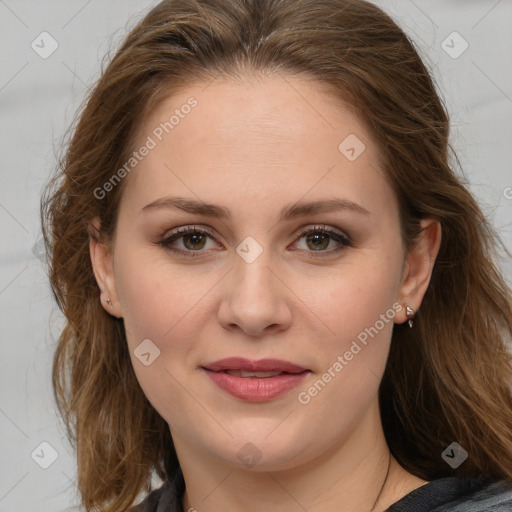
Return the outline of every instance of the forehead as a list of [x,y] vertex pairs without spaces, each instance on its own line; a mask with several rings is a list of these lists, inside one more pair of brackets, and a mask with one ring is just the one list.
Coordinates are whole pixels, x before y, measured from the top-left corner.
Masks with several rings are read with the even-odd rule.
[[130,174],[125,194],[141,207],[160,196],[173,193],[220,202],[243,199],[246,207],[273,194],[282,201],[298,200],[307,195],[310,200],[338,190],[340,195],[351,195],[351,199],[367,203],[371,201],[389,205],[393,198],[380,167],[378,148],[361,121],[350,108],[329,95],[313,82],[293,77],[267,77],[258,79],[234,80],[217,78],[213,82],[194,84],[165,99],[139,127],[135,148],[151,147]]

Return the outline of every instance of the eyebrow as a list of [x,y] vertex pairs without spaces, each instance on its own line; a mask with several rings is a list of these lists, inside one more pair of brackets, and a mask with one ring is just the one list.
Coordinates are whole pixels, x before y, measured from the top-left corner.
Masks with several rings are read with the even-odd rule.
[[[284,221],[303,216],[332,211],[346,210],[365,215],[371,216],[370,212],[360,205],[348,199],[334,198],[327,198],[327,199],[308,202],[302,202],[296,203],[286,206],[280,211],[279,220]],[[232,216],[230,210],[225,207],[193,199],[176,196],[171,196],[158,199],[147,205],[141,209],[140,213],[157,210],[170,208],[179,209],[186,212],[196,214],[222,219],[230,219]]]

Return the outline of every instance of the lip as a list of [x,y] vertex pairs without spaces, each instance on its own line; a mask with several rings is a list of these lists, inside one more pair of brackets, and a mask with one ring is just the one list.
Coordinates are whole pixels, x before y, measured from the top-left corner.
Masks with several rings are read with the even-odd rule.
[[250,360],[239,357],[230,357],[203,365],[203,368],[216,372],[226,370],[241,370],[257,372],[258,371],[280,371],[290,373],[297,373],[307,371],[306,369],[288,361],[276,359],[270,359]]
[[[253,361],[244,358],[232,357],[206,364],[202,368],[215,385],[230,395],[243,400],[254,402],[264,402],[277,398],[289,392],[298,386],[310,371],[288,361],[273,359],[264,359]],[[240,370],[256,372],[278,371],[286,373],[271,377],[240,377],[228,374],[225,370]]]

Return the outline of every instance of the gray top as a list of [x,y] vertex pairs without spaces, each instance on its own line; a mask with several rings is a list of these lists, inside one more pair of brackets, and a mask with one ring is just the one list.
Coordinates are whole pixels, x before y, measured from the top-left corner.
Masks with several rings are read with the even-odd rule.
[[[461,477],[447,477],[434,480],[410,492],[388,508],[385,512],[512,512],[512,482],[505,480],[498,480],[487,477],[481,476],[477,478]],[[138,505],[132,508],[129,512],[184,512],[181,502],[185,486],[180,470],[174,479],[166,481],[160,488],[153,491]]]

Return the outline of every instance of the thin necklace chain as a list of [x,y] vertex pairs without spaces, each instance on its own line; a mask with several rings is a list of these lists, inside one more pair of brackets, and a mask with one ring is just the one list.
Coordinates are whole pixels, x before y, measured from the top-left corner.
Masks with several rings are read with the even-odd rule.
[[389,454],[389,458],[386,476],[383,483],[381,488],[376,498],[370,511],[371,512],[373,512],[376,504],[380,497],[387,481],[389,474],[391,462],[391,451]]

